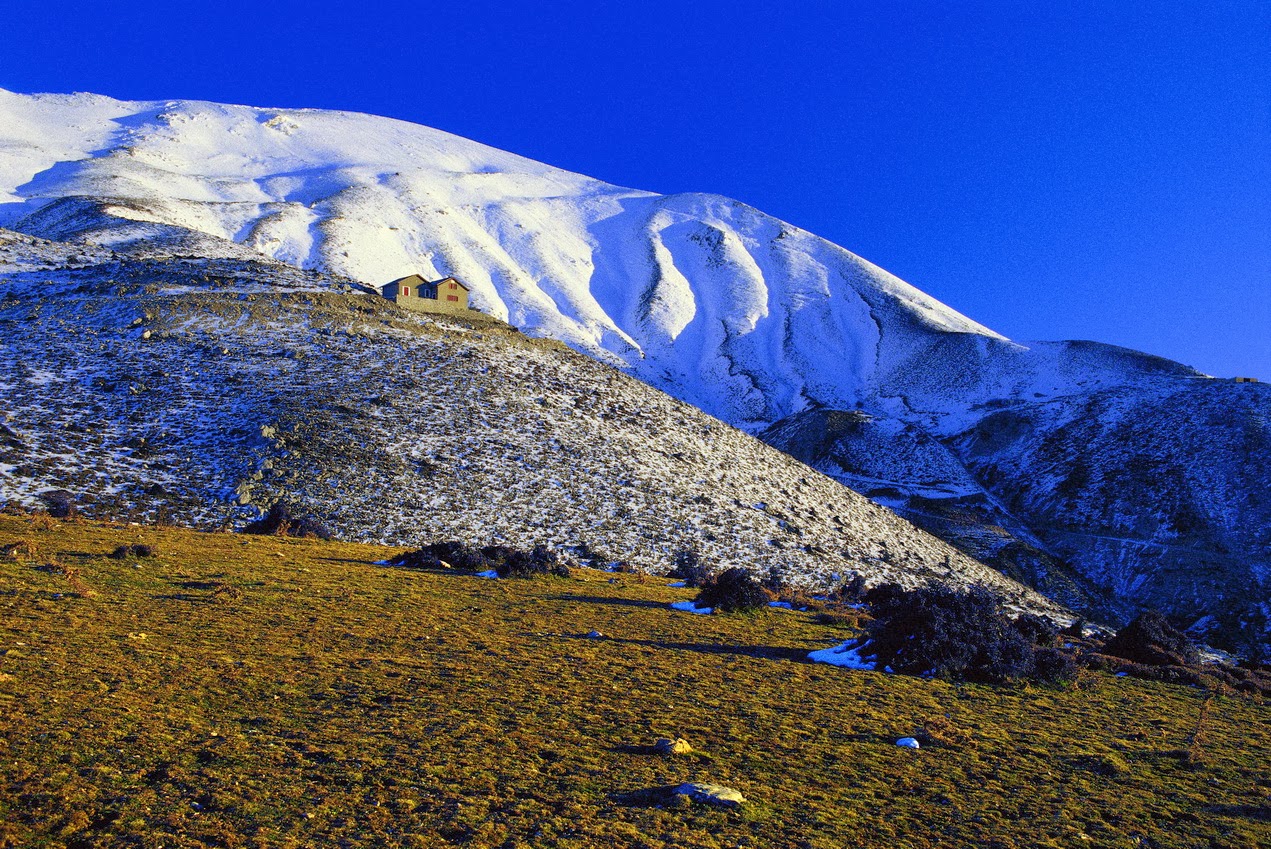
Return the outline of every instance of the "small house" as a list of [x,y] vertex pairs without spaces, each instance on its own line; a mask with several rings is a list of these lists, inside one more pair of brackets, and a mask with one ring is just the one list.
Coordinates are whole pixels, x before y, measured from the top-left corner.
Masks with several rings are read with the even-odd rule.
[[421,312],[461,315],[471,312],[468,287],[455,277],[447,277],[435,282],[428,281],[418,274],[413,274],[388,283],[380,288],[382,295],[403,308]]
[[1234,382],[1241,383],[1257,383],[1259,379],[1252,377],[1242,377],[1238,376],[1234,378]]

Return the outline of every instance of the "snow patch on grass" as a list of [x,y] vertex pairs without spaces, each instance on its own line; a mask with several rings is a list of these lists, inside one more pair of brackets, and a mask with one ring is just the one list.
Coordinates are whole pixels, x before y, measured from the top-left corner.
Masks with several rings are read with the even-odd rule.
[[860,644],[860,640],[849,640],[836,647],[810,652],[808,656],[810,660],[846,668],[867,671],[876,671],[876,662],[866,659],[863,653],[868,648],[869,643]]

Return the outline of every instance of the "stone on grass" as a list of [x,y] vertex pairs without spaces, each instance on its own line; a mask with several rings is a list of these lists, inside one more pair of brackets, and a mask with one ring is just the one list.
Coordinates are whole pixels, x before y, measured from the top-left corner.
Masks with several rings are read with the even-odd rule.
[[720,785],[695,782],[688,782],[674,788],[673,794],[677,796],[684,796],[695,802],[724,807],[737,807],[746,801],[741,793],[735,789]]
[[914,749],[919,749],[920,747],[919,741],[913,737],[903,737],[896,741],[896,746]]
[[658,738],[654,743],[654,749],[657,754],[666,755],[678,755],[689,754],[694,751],[688,741],[682,738]]

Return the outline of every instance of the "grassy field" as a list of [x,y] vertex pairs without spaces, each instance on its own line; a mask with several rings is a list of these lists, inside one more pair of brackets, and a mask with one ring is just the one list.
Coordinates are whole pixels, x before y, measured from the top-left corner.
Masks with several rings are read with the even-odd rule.
[[[491,581],[467,575],[400,570],[373,565],[396,550],[348,544],[0,516],[0,544],[26,543],[0,564],[0,847],[375,846],[853,847],[1060,846],[1254,847],[1271,845],[1271,709],[1253,700],[1093,673],[1070,689],[966,687],[805,663],[806,652],[838,643],[851,632],[799,612],[703,617],[670,611],[666,602],[692,597],[658,579],[580,571],[575,578]],[[691,780],[735,786],[749,801],[737,810],[639,804],[633,791]],[[665,758],[646,748],[659,736],[685,736],[698,752]],[[893,744],[925,724],[948,743],[912,751]],[[153,546],[154,557],[111,559],[105,554],[133,542]]]

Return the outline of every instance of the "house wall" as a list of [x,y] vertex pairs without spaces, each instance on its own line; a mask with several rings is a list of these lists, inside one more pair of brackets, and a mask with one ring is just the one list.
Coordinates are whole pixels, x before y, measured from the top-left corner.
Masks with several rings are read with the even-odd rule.
[[[421,292],[432,295],[433,285],[419,275],[412,275],[406,278],[382,286],[380,290],[384,297],[404,308],[419,312],[462,315],[470,313],[469,294],[457,281],[451,286],[452,281],[448,278],[436,284],[436,298],[420,296]],[[401,296],[402,287],[409,288],[409,295]],[[456,300],[452,301],[448,298],[453,296]]]
[[[447,279],[436,284],[436,299],[435,304],[437,312],[458,313],[464,313],[469,311],[469,294],[460,284]],[[452,296],[457,300],[449,300]]]

